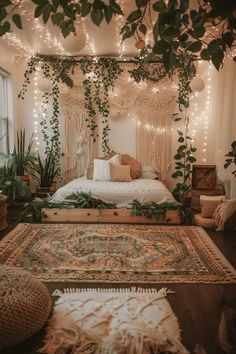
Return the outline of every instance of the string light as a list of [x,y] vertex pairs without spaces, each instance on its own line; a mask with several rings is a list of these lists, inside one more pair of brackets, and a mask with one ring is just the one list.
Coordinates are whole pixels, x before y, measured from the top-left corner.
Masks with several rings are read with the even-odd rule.
[[[204,75],[204,80],[207,84],[204,90],[204,95],[201,95],[201,93],[195,94],[192,97],[190,107],[190,114],[191,118],[190,125],[190,134],[192,138],[192,143],[198,142],[199,145],[197,146],[202,162],[207,163],[207,156],[208,134],[209,120],[208,118],[210,114],[211,104],[212,82],[211,84],[212,70],[213,69],[212,64],[206,64],[204,65],[208,65],[207,69]],[[202,67],[202,62],[200,62],[200,66]],[[196,75],[199,76],[199,74]],[[199,137],[199,139],[196,138]]]
[[4,41],[5,40],[8,46],[13,48],[16,49],[19,54],[16,57],[16,62],[18,62],[23,58],[28,58],[31,56],[35,55],[35,51],[30,47],[29,46],[22,43],[22,42],[15,34],[11,33],[7,33],[2,37]]
[[[122,58],[124,51],[124,43],[122,40],[121,30],[124,25],[125,21],[125,17],[121,15],[116,15],[115,18],[116,24],[115,28],[116,34],[117,48],[119,57]],[[121,0],[118,2],[120,6],[122,11],[123,11],[124,0]]]
[[90,55],[96,59],[96,52],[95,48],[94,41],[93,42],[86,28],[85,24],[85,20],[82,16],[81,21],[82,27],[84,34],[86,42],[86,47]]

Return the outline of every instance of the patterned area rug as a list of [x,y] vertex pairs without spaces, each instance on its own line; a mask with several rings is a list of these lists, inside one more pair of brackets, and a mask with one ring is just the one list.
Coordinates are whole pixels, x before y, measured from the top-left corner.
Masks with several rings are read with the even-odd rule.
[[236,283],[236,272],[212,242],[206,232],[201,227],[181,226],[118,225],[112,224],[108,225],[82,224],[19,224],[13,231],[6,236],[0,244],[0,263],[23,268],[34,274],[42,281],[118,282],[149,283],[183,282],[220,283]]

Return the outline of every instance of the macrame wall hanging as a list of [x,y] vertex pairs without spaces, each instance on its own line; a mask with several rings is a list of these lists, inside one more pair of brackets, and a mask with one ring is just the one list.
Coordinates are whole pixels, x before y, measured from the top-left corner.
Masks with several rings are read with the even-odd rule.
[[[109,119],[112,119],[114,112],[122,111],[122,115],[126,116],[131,108],[136,114],[136,157],[142,164],[151,165],[159,171],[160,179],[165,181],[167,173],[171,160],[171,117],[176,109],[177,90],[174,83],[174,79],[164,79],[156,83],[135,83],[128,72],[133,64],[122,65],[123,72],[115,82],[114,87],[109,96],[110,114]],[[99,149],[98,144],[91,135],[86,122],[88,116],[85,109],[83,86],[83,76],[79,69],[75,71],[73,78],[74,86],[72,89],[62,87],[60,97],[62,109],[64,117],[64,168],[66,181],[82,175],[86,172],[86,167],[91,159],[99,156]],[[83,146],[78,146],[78,137],[80,140],[82,135],[84,138]],[[78,154],[78,147],[80,152],[84,154]],[[99,116],[97,119],[99,123]]]
[[87,127],[87,121],[88,115],[84,107],[85,103],[84,104],[83,86],[75,86],[72,88],[62,88],[60,96],[60,101],[64,118],[63,126],[64,128],[64,162],[63,166],[64,172],[64,178],[66,182],[84,174],[90,159],[95,158],[97,153],[98,148],[97,139],[94,143],[94,139],[91,135],[90,131]]

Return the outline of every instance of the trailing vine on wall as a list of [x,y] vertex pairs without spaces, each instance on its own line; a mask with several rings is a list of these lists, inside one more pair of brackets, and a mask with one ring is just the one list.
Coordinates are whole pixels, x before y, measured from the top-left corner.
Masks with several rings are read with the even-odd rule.
[[163,63],[153,65],[152,63],[147,63],[144,61],[138,63],[138,66],[131,70],[129,70],[130,75],[134,80],[136,82],[146,81],[150,81],[156,83],[162,79],[167,77],[172,78],[177,72],[178,78],[178,97],[177,102],[179,106],[179,111],[183,111],[184,109],[189,107],[189,101],[191,90],[190,86],[191,80],[195,77],[196,73],[196,69],[193,61],[189,57],[179,56],[174,67],[169,70],[166,69]]
[[[24,99],[31,77],[36,71],[36,67],[40,65],[42,76],[51,80],[51,88],[49,92],[44,92],[42,96],[43,104],[43,108],[41,124],[43,137],[46,147],[45,151],[47,154],[52,142],[54,147],[56,157],[59,161],[60,155],[59,102],[60,84],[65,84],[69,87],[73,87],[73,71],[77,68],[81,70],[84,76],[83,85],[84,89],[85,107],[88,113],[87,126],[95,140],[98,136],[97,129],[97,115],[99,114],[101,118],[103,126],[102,133],[102,150],[104,154],[110,154],[114,152],[109,145],[109,132],[110,130],[108,118],[109,114],[109,94],[114,87],[114,82],[123,71],[121,64],[118,60],[111,58],[101,58],[97,60],[90,57],[83,58],[76,60],[72,57],[47,56],[41,55],[29,59],[27,68],[24,75],[24,83],[18,97]],[[192,61],[180,56],[177,61],[175,67],[168,71],[162,63],[148,63],[137,61],[133,62],[134,67],[128,71],[131,77],[137,83],[145,81],[157,82],[166,77],[172,78],[177,73],[179,79],[178,84],[178,101],[180,111],[189,106],[189,97],[191,92],[190,85],[191,80],[195,75],[195,67]],[[52,135],[48,134],[51,129]],[[49,106],[51,102],[52,110]],[[178,120],[182,118],[174,118]]]
[[109,146],[109,131],[110,131],[108,119],[109,113],[109,108],[110,108],[108,99],[109,95],[109,91],[113,89],[114,85],[114,82],[123,71],[120,66],[118,62],[114,59],[110,58],[102,58],[95,60],[92,58],[82,58],[79,62],[82,71],[85,78],[83,82],[85,99],[85,106],[87,110],[89,117],[87,121],[87,125],[91,132],[92,136],[96,137],[97,125],[96,120],[97,110],[100,115],[102,119],[103,128],[102,137],[102,152],[108,154],[113,153]]

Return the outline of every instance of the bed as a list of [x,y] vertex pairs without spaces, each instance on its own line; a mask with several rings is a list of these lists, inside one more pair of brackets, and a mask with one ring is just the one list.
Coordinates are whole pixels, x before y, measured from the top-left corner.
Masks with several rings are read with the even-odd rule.
[[163,183],[157,180],[139,178],[131,181],[133,182],[110,182],[112,181],[103,182],[90,180],[85,177],[80,177],[70,182],[56,191],[56,192],[51,199],[59,202],[63,200],[71,194],[81,192],[81,191],[89,193],[94,197],[109,203],[115,203],[118,208],[128,208],[132,200],[136,199],[142,203],[154,202],[161,203],[165,202],[176,203],[173,197]]

